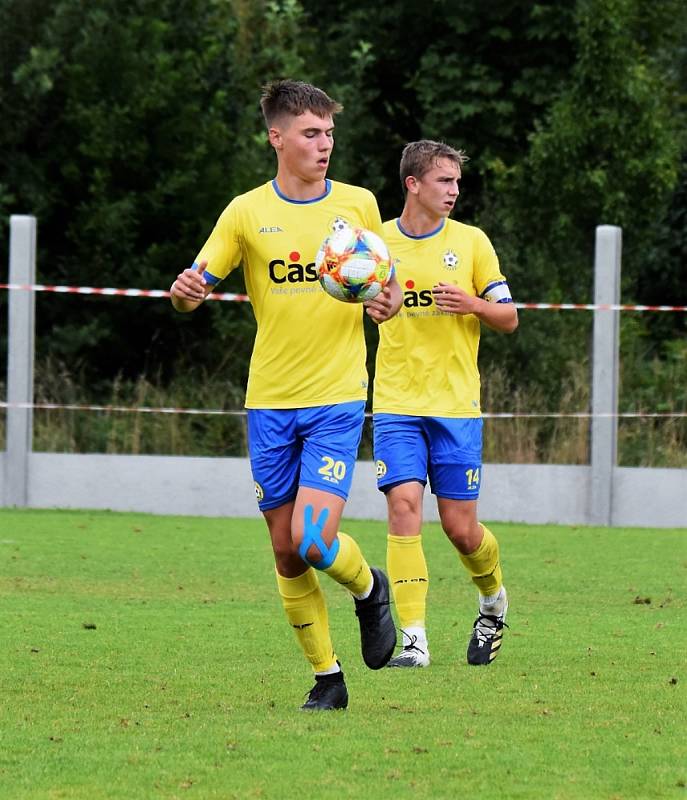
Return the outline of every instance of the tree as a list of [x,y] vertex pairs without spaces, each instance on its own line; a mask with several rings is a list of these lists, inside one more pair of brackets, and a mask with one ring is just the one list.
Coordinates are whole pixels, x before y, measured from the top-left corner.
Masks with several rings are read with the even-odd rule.
[[[33,0],[1,0],[2,105],[13,115],[14,124],[0,130],[0,211],[6,215],[22,208],[39,218],[39,275],[44,282],[149,287],[168,286],[175,272],[188,265],[230,197],[274,175],[274,156],[268,145],[258,102],[261,85],[271,78],[295,74],[309,80],[315,40],[297,0],[210,0],[158,0],[123,4],[117,0],[60,0],[55,4]],[[255,323],[248,307],[211,304],[192,320],[173,313],[167,303],[108,303],[107,314],[95,314],[103,300],[87,298],[77,304],[57,301],[41,309],[39,338],[45,353],[84,367],[90,378],[111,378],[114,370],[130,376],[152,368],[171,371],[178,356],[215,363],[209,342],[218,337],[234,345],[221,363],[229,380],[243,386]],[[244,289],[239,273],[224,284],[227,291]]]
[[[677,189],[684,157],[687,13],[679,0],[568,0],[525,4],[511,0],[426,0],[421,13],[411,0],[384,0],[373,7],[360,0],[135,0],[0,0],[0,98],[7,123],[0,128],[0,213],[34,213],[39,219],[39,278],[45,282],[163,287],[191,261],[228,199],[275,174],[258,102],[261,84],[274,77],[296,77],[315,82],[346,106],[338,120],[331,176],[375,190],[385,219],[399,213],[402,203],[397,167],[404,143],[422,137],[439,138],[469,151],[457,217],[482,226],[494,241],[518,301],[590,300],[594,226],[605,221],[624,226],[624,300],[677,302],[683,283],[663,267],[684,257],[685,192]],[[171,376],[181,358],[222,372],[233,385],[243,386],[255,327],[247,305],[208,304],[191,319],[174,313],[165,302],[58,298],[42,304],[38,315],[40,352],[82,367],[90,383],[154,369]],[[482,357],[503,365],[519,382],[538,381],[554,403],[570,362],[583,357],[590,316],[524,313],[519,333],[506,341],[485,335]],[[662,338],[684,330],[684,318],[641,323],[641,335],[660,354]],[[224,284],[227,291],[244,289],[238,271]],[[210,342],[223,341],[222,361]]]
[[[637,301],[647,254],[658,251],[658,240],[677,181],[684,136],[684,106],[680,108],[674,71],[666,68],[665,54],[674,40],[676,27],[684,33],[685,12],[678,3],[651,4],[641,0],[579,0],[575,11],[576,56],[569,80],[531,132],[527,156],[494,171],[494,193],[487,215],[510,265],[508,270],[518,297],[550,301],[587,302],[591,301],[594,230],[597,224],[615,224],[624,228],[623,294],[625,302]],[[526,354],[535,355],[537,367],[553,400],[564,381],[568,363],[585,357],[584,342],[590,329],[590,320],[583,321],[577,316],[556,320],[555,348],[550,345],[552,320],[529,316],[520,330],[512,356],[514,365],[526,362]]]

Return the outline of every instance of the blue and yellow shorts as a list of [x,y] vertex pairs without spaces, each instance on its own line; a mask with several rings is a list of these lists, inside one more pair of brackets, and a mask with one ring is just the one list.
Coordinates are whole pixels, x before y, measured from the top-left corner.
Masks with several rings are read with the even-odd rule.
[[259,508],[263,511],[276,508],[294,499],[300,486],[320,489],[347,499],[349,493],[364,420],[364,401],[344,403],[306,408],[274,410],[260,409],[248,409],[248,437],[250,461]]
[[427,417],[381,413],[373,415],[374,433],[374,456],[376,461],[378,489],[385,492],[397,485],[411,481],[417,481],[425,485],[429,479],[432,494],[450,499],[473,500],[479,497],[482,461],[482,432],[483,422],[481,418],[461,418]]

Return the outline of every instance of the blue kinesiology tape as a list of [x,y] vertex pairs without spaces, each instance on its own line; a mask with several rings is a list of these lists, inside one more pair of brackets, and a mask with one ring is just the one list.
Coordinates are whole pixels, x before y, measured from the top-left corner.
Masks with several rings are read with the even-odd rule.
[[[322,532],[329,515],[329,511],[326,507],[320,512],[317,521],[313,522],[313,506],[306,505],[304,511],[304,530],[303,539],[299,547],[299,554],[304,561],[320,571],[326,569],[332,565],[339,551],[339,542],[337,537],[332,543],[331,547],[327,546],[322,537]],[[321,559],[315,562],[308,559],[307,553],[311,546],[315,546],[321,554]]]

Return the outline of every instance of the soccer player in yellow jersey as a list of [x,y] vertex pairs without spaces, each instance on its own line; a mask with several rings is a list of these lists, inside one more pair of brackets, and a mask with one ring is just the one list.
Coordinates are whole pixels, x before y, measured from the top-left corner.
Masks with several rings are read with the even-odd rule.
[[[389,608],[389,587],[384,571],[369,566],[354,539],[337,529],[351,482],[361,434],[367,390],[362,306],[334,301],[320,288],[313,263],[322,240],[341,224],[367,228],[381,235],[381,219],[375,197],[367,190],[326,179],[333,144],[334,116],[342,107],[314,85],[286,79],[266,85],[260,103],[277,160],[276,178],[234,199],[227,206],[192,266],[179,274],[171,287],[172,303],[179,312],[194,311],[222,278],[241,265],[257,323],[257,332],[250,364],[246,400],[250,457],[258,503],[268,527],[275,558],[277,587],[289,622],[316,678],[303,709],[326,710],[348,707],[348,694],[342,670],[331,642],[326,604],[317,573],[324,572],[351,592],[359,620],[363,660],[373,670],[386,665],[396,645],[396,630]],[[402,305],[402,290],[394,280],[377,298],[364,304],[366,313],[378,324],[387,321]]]
[[386,495],[388,510],[387,568],[404,638],[402,651],[387,664],[396,667],[426,667],[430,660],[425,621],[428,573],[421,537],[423,491],[428,478],[436,498],[442,526],[479,591],[479,611],[466,652],[469,664],[489,664],[499,652],[508,603],[500,566],[498,542],[490,530],[478,521],[477,509],[482,463],[482,426],[477,358],[481,323],[500,332],[512,333],[518,325],[517,312],[491,242],[480,229],[448,219],[458,198],[464,154],[442,143],[425,140],[408,144],[402,154],[400,173],[405,202],[401,217],[384,223],[384,237],[394,256],[399,281],[404,292],[404,309],[380,329],[374,388],[374,444],[378,486]]

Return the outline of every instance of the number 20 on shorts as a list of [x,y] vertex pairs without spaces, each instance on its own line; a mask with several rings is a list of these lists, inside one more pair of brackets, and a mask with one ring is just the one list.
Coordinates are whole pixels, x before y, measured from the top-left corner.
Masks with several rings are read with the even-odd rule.
[[344,462],[340,460],[335,460],[328,456],[322,456],[323,466],[319,468],[318,473],[322,475],[326,481],[337,482],[343,480],[346,474],[346,466]]

